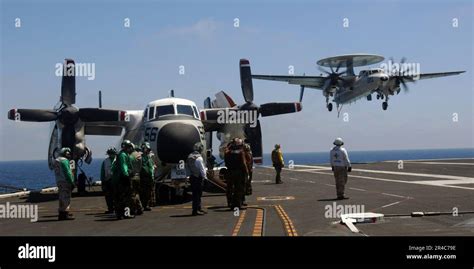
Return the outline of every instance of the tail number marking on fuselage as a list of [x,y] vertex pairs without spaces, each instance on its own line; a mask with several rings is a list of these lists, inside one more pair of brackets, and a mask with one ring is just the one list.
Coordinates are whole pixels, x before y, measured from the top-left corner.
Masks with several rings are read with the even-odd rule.
[[148,142],[153,141],[155,141],[157,137],[158,128],[156,127],[147,127],[145,130],[144,140]]

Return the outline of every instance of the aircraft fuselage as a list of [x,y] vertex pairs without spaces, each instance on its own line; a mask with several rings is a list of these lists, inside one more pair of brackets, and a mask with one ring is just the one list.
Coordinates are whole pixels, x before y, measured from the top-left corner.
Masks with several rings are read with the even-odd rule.
[[361,71],[359,75],[341,87],[337,90],[333,100],[337,104],[345,104],[353,102],[360,98],[364,97],[370,94],[382,86],[387,82],[389,78],[382,70],[378,69],[368,70]]

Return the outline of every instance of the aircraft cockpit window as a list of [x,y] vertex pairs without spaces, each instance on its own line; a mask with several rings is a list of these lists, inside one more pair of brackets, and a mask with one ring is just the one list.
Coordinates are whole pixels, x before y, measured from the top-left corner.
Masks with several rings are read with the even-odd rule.
[[164,105],[162,106],[157,106],[157,117],[160,117],[166,115],[173,114],[171,115],[175,114],[173,105]]
[[149,117],[148,119],[151,120],[155,118],[155,107],[149,107],[148,113]]
[[144,117],[143,115],[144,119],[144,120],[148,120],[148,109],[147,107],[144,111]]
[[381,70],[377,69],[373,70],[372,69],[372,74],[375,74],[381,72]]
[[193,105],[194,117],[197,119],[199,119],[199,113],[196,107],[194,106]]
[[194,112],[192,107],[188,105],[177,105],[177,110],[178,114],[184,115],[188,115],[194,117],[195,117]]

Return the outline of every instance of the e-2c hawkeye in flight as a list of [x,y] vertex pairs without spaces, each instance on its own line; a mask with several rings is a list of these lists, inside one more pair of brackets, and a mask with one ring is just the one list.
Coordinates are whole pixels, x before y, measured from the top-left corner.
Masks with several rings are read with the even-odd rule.
[[[361,98],[366,97],[368,101],[372,101],[372,93],[376,93],[377,99],[384,100],[382,104],[383,111],[387,109],[389,97],[399,93],[402,87],[406,92],[408,91],[407,82],[414,82],[418,80],[462,74],[466,71],[461,71],[430,73],[420,73],[416,64],[407,64],[404,57],[400,63],[393,63],[393,59],[387,64],[382,64],[385,68],[375,68],[360,71],[357,76],[354,72],[354,67],[358,67],[375,64],[383,61],[384,57],[378,55],[362,54],[351,54],[331,57],[319,60],[317,63],[320,71],[327,74],[327,76],[265,75],[252,75],[252,78],[266,80],[282,81],[301,86],[300,98],[301,103],[305,87],[322,90],[323,96],[326,97],[326,106],[329,112],[334,108],[329,98],[337,105],[339,111],[339,107],[345,104],[353,102]],[[330,67],[330,72],[322,68],[320,67]],[[340,68],[346,68],[342,71],[339,71]]]

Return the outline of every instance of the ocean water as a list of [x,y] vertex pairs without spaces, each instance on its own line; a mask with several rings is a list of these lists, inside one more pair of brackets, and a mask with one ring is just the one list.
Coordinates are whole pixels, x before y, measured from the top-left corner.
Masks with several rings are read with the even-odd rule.
[[[0,193],[7,191],[1,186],[5,185],[19,188],[26,188],[30,190],[35,190],[56,185],[53,172],[49,170],[46,160],[34,160],[32,161],[16,161],[0,162],[0,189]],[[468,149],[441,149],[419,150],[394,150],[372,151],[350,151],[349,156],[352,163],[362,163],[377,162],[391,160],[437,159],[446,158],[474,158],[474,148]],[[291,160],[296,164],[324,164],[329,162],[329,152],[299,153],[287,153],[283,152],[286,164]],[[103,159],[94,159],[90,165],[83,165],[82,168],[88,177],[91,177],[95,180],[99,180],[101,163]],[[271,161],[270,154],[264,154],[264,165],[270,165]]]

